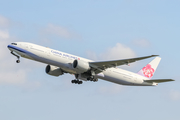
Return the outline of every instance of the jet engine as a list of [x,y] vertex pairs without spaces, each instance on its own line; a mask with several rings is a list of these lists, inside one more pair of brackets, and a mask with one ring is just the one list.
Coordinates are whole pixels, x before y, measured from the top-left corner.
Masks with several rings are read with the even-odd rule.
[[79,73],[83,73],[89,71],[87,70],[91,70],[90,69],[89,63],[81,60],[74,60],[73,64],[73,68]]
[[49,65],[48,64],[45,70],[47,74],[58,77],[59,76],[63,74],[63,70],[62,72],[61,68],[55,66]]

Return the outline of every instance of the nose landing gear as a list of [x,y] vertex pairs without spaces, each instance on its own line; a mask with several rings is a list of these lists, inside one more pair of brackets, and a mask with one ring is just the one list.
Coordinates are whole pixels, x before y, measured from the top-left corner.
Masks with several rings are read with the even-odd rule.
[[20,63],[20,56],[17,55],[12,52],[10,53],[18,58],[18,60],[16,60],[16,63]]
[[20,60],[17,60],[16,63],[20,63]]

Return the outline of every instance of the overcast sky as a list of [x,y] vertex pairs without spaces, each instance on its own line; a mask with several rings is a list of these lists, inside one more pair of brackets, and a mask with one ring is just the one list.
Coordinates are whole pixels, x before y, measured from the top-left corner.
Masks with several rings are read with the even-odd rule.
[[[179,120],[180,96],[179,64],[180,58],[179,54],[180,36],[180,17],[179,13],[180,9],[180,1],[176,0],[96,0],[25,0],[0,0],[0,93],[0,119],[3,120],[120,120],[124,119],[143,120],[150,120],[154,119],[165,120]],[[106,81],[100,80],[97,82],[85,82],[81,85],[70,84],[74,76],[68,74],[58,77],[54,77],[46,74],[45,71],[46,64],[39,63],[22,58],[20,64],[16,64],[16,57],[12,56],[6,46],[12,42],[23,42],[30,42],[86,58],[98,61],[103,60],[110,60],[144,56],[154,54],[159,55],[162,59],[153,78],[157,79],[164,78],[170,78],[176,80],[175,82],[164,83],[160,84],[156,87],[138,87],[117,85]],[[149,59],[137,62],[128,66],[119,66],[122,68],[133,72],[137,72],[154,58]]]

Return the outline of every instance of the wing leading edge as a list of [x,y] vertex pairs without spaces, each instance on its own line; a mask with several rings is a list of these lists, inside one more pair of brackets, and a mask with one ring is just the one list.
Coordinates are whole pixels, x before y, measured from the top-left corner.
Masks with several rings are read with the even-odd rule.
[[114,67],[127,64],[141,60],[149,58],[159,56],[157,55],[150,55],[152,56],[148,56],[142,57],[134,58],[119,60],[108,61],[96,62],[89,62],[90,66],[91,66],[93,71],[97,74],[108,68]]

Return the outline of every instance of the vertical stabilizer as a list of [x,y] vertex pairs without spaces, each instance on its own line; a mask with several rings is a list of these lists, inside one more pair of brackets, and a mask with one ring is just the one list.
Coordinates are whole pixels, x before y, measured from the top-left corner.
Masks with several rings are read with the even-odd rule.
[[160,57],[157,57],[154,59],[148,64],[139,71],[138,74],[148,78],[149,79],[151,79],[153,76],[159,63],[161,59]]

